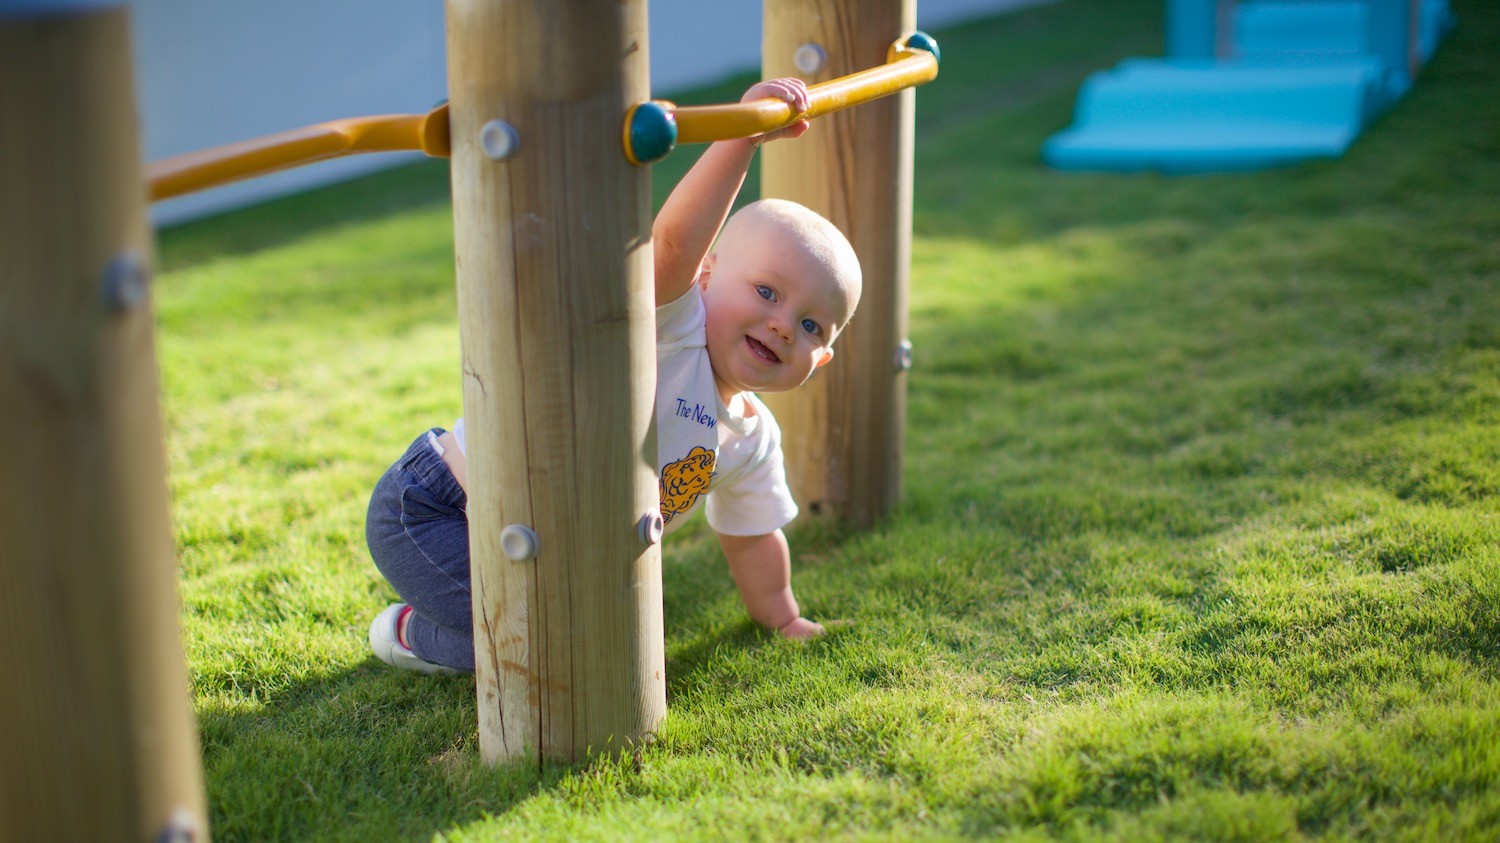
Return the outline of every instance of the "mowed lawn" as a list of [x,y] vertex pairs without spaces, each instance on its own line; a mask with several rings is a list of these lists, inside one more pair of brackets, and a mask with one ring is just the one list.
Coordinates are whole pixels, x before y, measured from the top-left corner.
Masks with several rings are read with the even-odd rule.
[[[1454,0],[1461,24],[1408,95],[1340,159],[1257,173],[1180,178],[1053,173],[1038,162],[1042,139],[1068,124],[1077,86],[1089,71],[1163,49],[1161,0],[1073,0],[940,32],[943,75],[919,93],[909,395],[903,503],[868,533],[799,525],[792,530],[797,591],[808,614],[854,622],[825,640],[798,646],[758,630],[745,616],[711,534],[699,524],[665,545],[664,577],[669,714],[656,741],[623,759],[488,767],[478,762],[473,678],[424,678],[377,663],[364,642],[369,618],[394,598],[364,550],[363,515],[372,483],[418,432],[462,413],[447,167],[433,162],[162,232],[156,301],[184,629],[215,837],[221,840],[991,838],[1486,840],[1500,834],[1500,57],[1500,8],[1481,0]],[[659,200],[697,153],[685,148],[654,170]],[[747,79],[683,98],[734,99]]]

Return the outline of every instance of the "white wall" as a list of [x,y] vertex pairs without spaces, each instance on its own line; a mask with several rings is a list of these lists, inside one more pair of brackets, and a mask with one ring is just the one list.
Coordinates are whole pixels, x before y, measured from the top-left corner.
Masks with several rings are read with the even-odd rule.
[[[650,0],[650,22],[652,90],[658,95],[677,89],[715,81],[736,72],[760,67],[762,3],[757,0]],[[917,0],[918,26],[928,30],[964,19],[1053,2],[1057,0]]]
[[[344,117],[424,112],[446,96],[442,0],[131,0],[145,155],[147,161]],[[759,66],[761,3],[754,0],[650,0],[652,90],[659,95]],[[422,158],[420,153],[355,156],[292,170],[155,204],[152,218],[164,225]],[[919,0],[918,25],[929,28],[973,16],[1042,3],[1050,0]]]
[[[147,161],[344,117],[426,111],[446,95],[442,0],[131,0],[137,85],[144,139],[144,155]],[[421,153],[355,156],[276,174],[155,204],[152,214],[159,224],[167,224],[420,158]]]

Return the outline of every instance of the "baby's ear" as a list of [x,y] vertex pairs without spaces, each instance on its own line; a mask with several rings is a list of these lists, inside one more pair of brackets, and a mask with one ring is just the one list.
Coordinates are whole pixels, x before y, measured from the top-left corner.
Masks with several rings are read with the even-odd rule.
[[715,260],[715,254],[710,251],[704,258],[700,264],[695,282],[702,289],[706,289],[711,275]]
[[832,348],[826,348],[816,362],[814,368],[819,368],[825,365],[833,359],[834,351]]

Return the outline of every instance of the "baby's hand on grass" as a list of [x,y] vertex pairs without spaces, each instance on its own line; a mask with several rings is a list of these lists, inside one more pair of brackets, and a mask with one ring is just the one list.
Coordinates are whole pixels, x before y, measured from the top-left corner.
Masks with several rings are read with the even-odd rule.
[[[741,99],[742,103],[759,99],[772,98],[781,100],[790,106],[794,114],[799,114],[810,108],[810,95],[804,81],[794,77],[786,77],[761,82],[749,88]],[[766,142],[783,138],[796,138],[802,135],[810,125],[807,120],[800,120],[790,125],[749,139],[752,144],[758,146]]]

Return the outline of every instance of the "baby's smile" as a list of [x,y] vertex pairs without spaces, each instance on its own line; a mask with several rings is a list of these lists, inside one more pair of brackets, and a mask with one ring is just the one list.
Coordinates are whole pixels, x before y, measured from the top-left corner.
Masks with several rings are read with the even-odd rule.
[[767,346],[753,337],[746,335],[747,344],[754,355],[770,363],[781,363],[779,356]]

